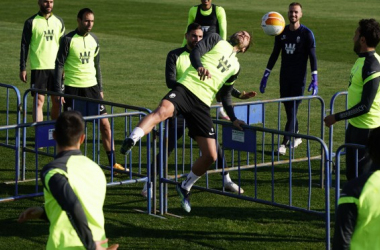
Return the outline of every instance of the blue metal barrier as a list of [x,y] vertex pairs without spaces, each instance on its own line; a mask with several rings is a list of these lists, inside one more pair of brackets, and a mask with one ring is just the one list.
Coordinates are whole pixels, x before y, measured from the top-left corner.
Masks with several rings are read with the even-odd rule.
[[[32,92],[38,94],[53,95],[73,99],[75,103],[74,104],[75,109],[78,109],[85,116],[98,114],[99,105],[107,106],[109,113],[113,114],[115,109],[117,109],[118,113],[122,113],[130,111],[140,111],[146,113],[150,113],[150,110],[142,107],[138,107],[134,106],[121,104],[105,101],[96,100],[87,98],[70,95],[60,94],[54,92],[35,89],[27,89],[23,96],[23,123],[27,123],[28,113],[28,98]],[[26,137],[25,135],[22,142],[23,152],[23,158],[25,158],[25,153],[30,152],[36,154],[48,155],[53,156],[55,153],[53,148],[51,153],[49,149],[50,144],[45,141],[38,141],[43,144],[37,147],[38,143],[35,140],[34,147],[34,151],[27,147]],[[96,143],[97,148],[93,147],[91,152],[93,152],[92,159],[100,165],[100,139],[99,130],[92,130],[92,136],[98,138],[97,145]],[[132,121],[127,117],[125,118],[124,137],[125,137],[128,131],[129,132],[132,126]],[[48,148],[44,151],[39,150],[40,146]],[[113,129],[113,123],[112,118],[110,124]],[[100,120],[92,120],[95,126],[95,121],[97,122]],[[23,132],[26,135],[27,133],[25,128]],[[23,168],[26,166],[23,162]],[[38,165],[37,159],[35,164]],[[113,132],[111,135],[113,140]],[[138,118],[141,119],[142,115]]]
[[[322,188],[326,183],[330,183],[329,167],[330,155],[324,142],[324,127],[323,120],[325,113],[325,107],[323,99],[318,96],[299,97],[260,101],[238,103],[234,104],[239,118],[249,123],[263,123],[258,125],[244,127],[253,135],[242,135],[228,128],[230,135],[223,135],[223,151],[230,153],[230,161],[231,167],[218,169],[217,163],[202,177],[206,182],[205,186],[196,186],[197,189],[232,197],[276,206],[320,215],[324,218],[326,225],[326,249],[329,249],[330,227],[330,190],[325,188],[325,201],[324,212],[312,209],[312,180],[315,176],[312,172],[311,160],[319,160],[319,184]],[[165,126],[161,122],[159,132],[160,138],[159,143],[160,153],[159,166],[164,166],[159,170],[160,214],[168,214],[168,184],[177,184],[180,178],[185,176],[185,166],[190,167],[193,163],[193,158],[197,156],[197,152],[193,149],[192,138],[188,144],[183,136],[182,145],[177,143],[177,137],[175,138],[174,161],[169,170],[169,161],[167,152],[168,130],[168,121]],[[233,194],[213,188],[209,185],[209,174],[228,171],[238,171],[238,182],[240,187],[240,182],[242,170],[254,169],[253,181],[254,193],[252,197],[239,194]],[[309,105],[300,105],[306,109],[306,134],[295,134],[281,131],[281,102],[307,100]],[[294,206],[293,199],[292,166],[299,162],[306,162],[307,166],[308,185],[307,194],[307,204],[305,208]],[[289,166],[289,187],[288,204],[283,204],[276,201],[274,189],[276,184],[274,180],[275,166],[283,164]],[[297,148],[297,155],[295,149],[289,148],[290,152],[285,160],[275,151],[275,147],[279,145],[280,135],[290,135],[293,140],[297,137],[307,140],[306,145],[305,153],[301,153],[301,149]],[[258,198],[258,181],[257,169],[264,167],[271,170],[272,180],[272,191],[269,199]],[[314,99],[320,102],[320,112],[317,123],[311,121],[311,103]],[[277,105],[277,121],[266,121],[266,110],[271,105]],[[226,144],[228,140],[225,136],[233,141],[233,132],[236,140],[251,141],[253,146],[241,145],[237,147]],[[218,126],[230,127],[232,123],[215,120],[217,139],[222,131]],[[221,105],[216,105],[211,107],[215,109]],[[276,129],[271,129],[267,127],[272,126]],[[235,157],[237,151],[237,163]],[[315,155],[319,150],[320,154]],[[242,153],[246,154],[241,157]]]
[[[5,126],[17,123],[17,124],[20,123],[21,113],[21,96],[19,90],[15,86],[7,84],[0,83],[0,94],[5,96],[1,98],[3,99],[1,100],[5,102],[4,108],[5,106],[5,117],[2,116],[0,126]],[[9,136],[7,131],[5,144],[8,144],[9,140]],[[14,92],[14,94],[10,95],[12,94],[9,92]],[[13,113],[14,115],[11,114]]]
[[[238,118],[244,121],[248,124],[254,124],[258,126],[274,128],[278,130],[282,130],[281,121],[281,103],[287,101],[292,101],[294,102],[302,100],[307,101],[308,105],[300,105],[299,113],[303,112],[308,114],[306,116],[307,119],[303,119],[303,123],[301,133],[309,135],[314,135],[324,140],[324,127],[323,120],[325,113],[325,105],[323,99],[318,96],[303,96],[301,97],[297,97],[258,101],[234,103],[234,108]],[[179,163],[183,168],[178,168],[178,171],[183,173],[185,164],[189,164],[192,165],[195,155],[193,151],[193,141],[190,137],[189,139],[182,137],[182,149],[178,147],[177,139],[175,140],[174,159],[175,159],[174,163],[176,167]],[[264,132],[258,139],[257,145],[261,146],[262,157],[259,161],[263,164],[265,164],[265,145],[270,138],[267,138]],[[311,118],[310,114],[313,106],[313,112],[316,113],[315,105],[311,106],[312,101],[319,103],[319,109],[320,113],[316,115],[320,124],[311,122]],[[324,179],[323,163],[321,161],[320,172],[320,182],[319,184],[322,188],[324,184],[323,177]],[[185,145],[188,140],[190,143],[189,149],[187,153],[190,156],[187,163],[185,159]],[[274,113],[272,117],[277,117],[277,120],[275,119],[266,120],[266,114],[268,109]],[[211,108],[212,114],[215,114],[217,121],[217,109],[222,105],[213,105]],[[307,161],[307,158],[296,159],[295,150],[293,150],[291,155],[294,161]],[[319,158],[323,158],[321,149],[320,154],[312,156],[312,159]],[[219,135],[219,126],[216,126],[216,132],[217,140],[220,140]],[[219,162],[216,162],[214,168],[217,173],[222,171],[217,167]],[[232,156],[230,164],[233,165],[234,159],[233,149],[231,152]],[[280,145],[280,136],[274,143],[278,146]],[[276,154],[277,161],[281,162],[281,156]],[[169,137],[163,137],[162,140],[167,141]],[[249,157],[249,153],[247,153],[247,160]],[[176,175],[181,176],[181,173],[177,174]],[[178,126],[176,122],[174,126]],[[181,152],[181,156],[177,154]]]
[[[343,92],[338,92],[334,94],[330,101],[330,114],[334,114],[335,112],[335,107],[337,103],[337,99],[341,97],[343,97],[345,98],[344,102],[345,100],[345,109],[346,111],[348,107],[348,103],[347,96],[348,92],[346,91],[341,91]],[[333,139],[334,135],[334,125],[331,125],[329,129],[329,143],[328,141],[329,151],[331,152],[335,152],[333,147],[334,141]],[[348,120],[345,120],[344,123],[344,129],[346,129],[348,124]],[[335,142],[339,145],[343,144],[345,142],[343,141],[339,142]],[[334,157],[334,154],[332,154],[332,157]],[[330,169],[332,169],[331,167],[330,165]],[[343,152],[341,153],[346,153],[344,152]]]
[[[5,108],[4,113],[1,117],[0,126],[3,127],[0,134],[4,135],[4,139],[5,140],[1,139],[0,144],[1,147],[5,147],[11,150],[14,150],[14,161],[15,166],[19,166],[20,162],[19,159],[20,151],[19,153],[20,143],[20,129],[14,129],[10,124],[16,124],[20,123],[21,115],[21,96],[19,90],[15,86],[7,84],[0,83],[0,93],[2,96],[1,100],[4,102],[4,105],[0,105]],[[15,176],[13,182],[17,180],[20,173],[15,171]],[[12,163],[9,161],[4,161],[3,167],[8,164]],[[17,186],[15,186],[14,192],[18,192]]]
[[[252,153],[254,162],[250,166],[245,165],[242,160],[238,157],[236,171],[238,171],[238,180],[239,182],[244,169],[253,169],[254,173],[250,182],[250,192],[234,194],[210,186],[207,180],[205,186],[203,186],[197,182],[197,186],[193,186],[193,189],[196,189],[222,195],[245,200],[279,207],[299,211],[310,213],[322,216],[326,224],[326,249],[330,249],[330,188],[324,189],[325,200],[323,208],[313,207],[312,202],[312,178],[315,176],[312,174],[311,153],[311,147],[310,142],[322,148],[324,159],[319,159],[324,162],[325,180],[328,184],[330,181],[330,174],[329,163],[330,155],[326,145],[323,140],[317,137],[313,136],[285,132],[277,130],[247,125],[244,129],[243,135],[230,134],[225,136],[236,143],[229,145],[236,150],[242,147],[244,148],[246,143],[259,137],[260,134],[265,133],[270,134],[272,143],[270,147],[271,149],[270,161],[267,165],[263,165],[257,161],[262,151],[255,151]],[[300,206],[293,202],[293,195],[295,191],[293,188],[293,168],[295,163],[290,155],[288,160],[276,164],[275,147],[275,139],[281,135],[287,135],[291,136],[292,140],[297,137],[304,139],[307,143],[305,154],[308,159],[306,168],[307,178],[307,203],[305,207]],[[169,170],[167,162],[165,168],[160,170],[160,191],[163,191],[160,202],[160,211],[162,215],[168,213],[167,201],[168,197],[167,190],[167,184],[177,184],[183,175],[176,174],[176,169]],[[288,196],[288,201],[284,203],[281,201],[284,197],[275,196],[275,186],[276,188],[275,175],[277,170],[274,166],[278,164],[287,164],[288,170],[288,187],[289,191]],[[269,197],[263,197],[257,193],[262,188],[258,185],[259,175],[259,168],[265,166],[260,172],[265,171],[270,173],[271,177],[271,193]],[[231,131],[233,125],[229,122],[219,121],[214,121],[215,123],[230,128],[226,130]],[[205,174],[201,179],[208,177]],[[244,179],[248,179],[247,174]],[[319,210],[323,209],[323,213]],[[246,139],[242,140],[243,136]],[[174,175],[169,175],[174,172]]]
[[[84,151],[84,155],[88,156],[98,163],[103,168],[110,170],[111,176],[111,182],[107,183],[110,186],[140,182],[151,182],[150,169],[150,165],[153,161],[151,158],[151,144],[155,145],[155,139],[148,135],[145,140],[146,146],[141,142],[135,146],[137,153],[132,153],[128,156],[123,156],[123,165],[130,170],[125,172],[128,179],[120,181],[114,181],[113,175],[114,169],[110,166],[105,166],[100,164],[100,149],[99,120],[105,118],[110,119],[111,133],[111,140],[114,141],[114,128],[116,120],[120,124],[124,124],[122,131],[117,131],[121,135],[123,140],[130,133],[133,126],[144,116],[152,111],[146,108],[103,101],[94,100],[86,98],[62,94],[60,95],[54,92],[32,89],[28,89],[23,96],[24,101],[22,107],[24,117],[22,124],[18,119],[18,124],[6,127],[1,127],[0,131],[12,129],[23,130],[22,136],[17,135],[18,146],[14,146],[16,154],[15,159],[20,160],[19,154],[22,153],[22,166],[19,162],[15,163],[16,176],[14,180],[15,191],[13,196],[0,198],[0,202],[42,195],[41,189],[38,184],[38,166],[43,166],[55,156],[55,144],[51,137],[54,126],[54,121],[46,121],[34,123],[27,123],[27,118],[31,109],[28,109],[27,100],[32,91],[39,94],[43,94],[59,96],[75,99],[77,107],[82,108],[84,104],[90,112],[85,111],[86,131],[92,131],[92,136],[86,136]],[[35,173],[30,180],[34,182],[34,191],[26,194],[19,192],[19,186],[20,182],[26,182],[26,169],[30,172]],[[155,209],[156,205],[155,200],[150,199],[152,194],[149,193],[147,199],[147,208],[146,213],[151,214]],[[95,110],[99,110],[99,105],[107,105],[107,111],[112,114],[96,115]],[[27,142],[28,134],[34,142],[34,145],[30,146]],[[34,165],[27,160],[27,153],[33,157]],[[47,147],[43,151],[39,147]],[[134,112],[128,112],[132,110],[137,110]],[[19,144],[22,139],[22,146]],[[154,209],[151,208],[153,203]]]
[[[134,165],[139,165],[140,172],[143,165],[147,170],[148,175],[133,173],[132,163],[131,161],[129,171],[125,172],[127,179],[120,181],[114,181],[113,175],[114,171],[113,168],[108,168],[111,172],[111,181],[107,183],[107,186],[111,186],[141,182],[148,182],[150,177],[149,175],[150,163],[151,162],[150,155],[151,136],[147,135],[147,142],[146,151],[141,148],[139,150],[139,155],[146,155],[146,160],[143,160],[140,156],[138,164],[134,162]],[[43,195],[42,188],[39,184],[39,168],[41,164],[35,166],[35,168],[29,166],[28,169],[35,173],[33,180],[34,184],[34,192],[20,194],[19,189],[19,183],[20,183],[18,175],[20,167],[20,162],[17,156],[21,147],[16,147],[15,168],[16,176],[14,180],[15,190],[14,195],[6,197],[0,198],[0,202],[15,200],[26,198],[34,197]],[[119,118],[122,119],[134,117],[140,118],[146,114],[142,112],[127,112],[125,113],[111,114],[96,116],[88,116],[84,118],[88,128],[88,124],[94,124],[90,121],[106,118],[115,119]],[[21,129],[43,127],[49,128],[53,125],[55,121],[42,121],[44,122],[32,123],[26,123],[0,127],[0,131],[14,129],[18,130]],[[146,213],[151,214],[152,208],[152,202],[150,198],[147,201],[147,209]],[[45,155],[41,161],[46,163],[52,160],[51,155]],[[50,135],[49,129],[45,129],[45,133]],[[97,142],[89,142],[86,137],[87,142],[92,144]],[[18,141],[20,140],[18,136]]]
[[356,177],[358,177],[358,150],[367,148],[363,145],[355,144],[351,144],[347,143],[340,146],[338,148],[335,155],[336,159],[335,160],[335,211],[337,211],[339,196],[340,198],[341,180],[340,169],[341,171],[340,163],[340,159],[342,154],[345,154],[345,149],[349,147],[352,148],[356,149],[355,152],[355,169]]

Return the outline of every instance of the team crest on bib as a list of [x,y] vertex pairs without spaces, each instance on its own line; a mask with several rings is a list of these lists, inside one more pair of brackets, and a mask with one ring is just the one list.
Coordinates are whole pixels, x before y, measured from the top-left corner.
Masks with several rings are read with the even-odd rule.
[[171,93],[169,96],[169,98],[171,98],[172,99],[176,97],[176,94],[175,93]]

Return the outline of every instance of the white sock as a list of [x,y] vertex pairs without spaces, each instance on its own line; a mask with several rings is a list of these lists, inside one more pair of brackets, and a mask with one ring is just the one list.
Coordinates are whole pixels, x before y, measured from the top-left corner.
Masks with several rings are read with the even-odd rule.
[[143,189],[143,191],[147,191],[147,182],[145,182]]
[[230,177],[229,173],[228,173],[224,175],[224,183],[227,183],[232,182],[232,181]]
[[183,181],[181,185],[182,188],[188,191],[190,191],[190,190],[195,183],[201,176],[198,176],[196,175],[191,171],[187,176],[186,180]]
[[140,127],[136,127],[132,132],[129,137],[130,138],[136,143],[139,140],[145,135],[144,131]]

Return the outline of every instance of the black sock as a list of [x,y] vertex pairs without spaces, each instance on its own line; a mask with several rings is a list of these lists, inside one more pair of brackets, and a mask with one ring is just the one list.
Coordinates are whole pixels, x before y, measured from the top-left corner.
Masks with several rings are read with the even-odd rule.
[[116,159],[114,151],[106,151],[107,156],[109,161],[110,166],[112,166],[116,163]]

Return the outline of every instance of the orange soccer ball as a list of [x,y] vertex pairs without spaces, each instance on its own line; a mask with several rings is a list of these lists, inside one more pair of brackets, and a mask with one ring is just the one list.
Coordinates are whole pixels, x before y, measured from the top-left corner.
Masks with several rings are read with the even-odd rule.
[[271,12],[266,13],[262,18],[262,20],[261,25],[263,30],[267,35],[274,36],[281,34],[285,26],[285,20],[281,14],[280,13],[271,11]]

